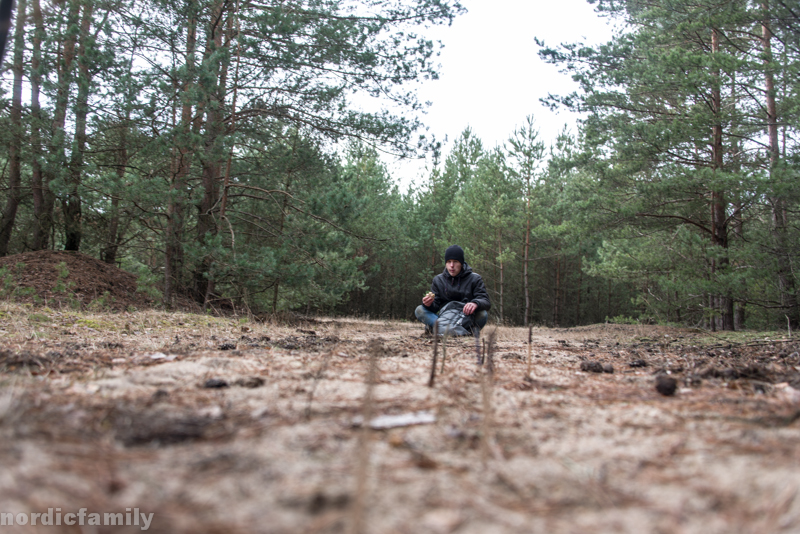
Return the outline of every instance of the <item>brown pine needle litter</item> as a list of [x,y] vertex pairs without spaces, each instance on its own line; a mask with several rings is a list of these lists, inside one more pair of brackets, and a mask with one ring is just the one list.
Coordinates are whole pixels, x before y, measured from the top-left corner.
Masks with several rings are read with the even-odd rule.
[[[477,532],[792,532],[800,530],[800,368],[800,341],[783,333],[706,333],[668,327],[610,324],[568,329],[489,327],[484,330],[483,368],[475,365],[481,343],[470,337],[448,339],[446,370],[429,389],[434,340],[420,336],[412,323],[344,318],[303,318],[288,322],[158,311],[79,311],[0,302],[0,512],[92,511],[113,513],[136,507],[154,515],[149,532]],[[364,419],[422,413],[431,416],[401,418],[409,423],[379,430],[367,429]],[[676,379],[675,395],[662,396],[653,385],[659,374]],[[584,360],[614,366],[614,374],[581,372]],[[535,376],[525,380],[530,350],[537,358]]]

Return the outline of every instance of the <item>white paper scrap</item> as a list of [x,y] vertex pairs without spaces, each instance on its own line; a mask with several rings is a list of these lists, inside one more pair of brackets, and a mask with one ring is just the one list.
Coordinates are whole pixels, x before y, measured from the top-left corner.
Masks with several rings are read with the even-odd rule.
[[158,352],[146,356],[153,360],[161,360],[163,359],[168,361],[172,361],[176,359],[176,355],[171,354],[167,355],[163,353]]
[[423,424],[431,424],[436,422],[436,417],[432,412],[426,411],[414,412],[396,415],[383,415],[373,418],[370,422],[371,429],[379,430]]

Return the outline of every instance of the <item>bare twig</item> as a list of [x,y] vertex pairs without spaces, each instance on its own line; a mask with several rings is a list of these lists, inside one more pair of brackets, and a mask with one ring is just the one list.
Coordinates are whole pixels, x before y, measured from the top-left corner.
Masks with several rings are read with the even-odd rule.
[[527,368],[526,377],[530,377],[532,369],[532,360],[531,362],[532,354],[532,325],[529,325],[528,339],[528,343]]
[[438,324],[434,322],[433,329],[433,335],[434,339],[433,346],[433,356],[430,376],[428,384],[428,387],[433,387],[435,382],[436,369],[438,352]]
[[488,336],[486,355],[486,364],[485,369],[480,369],[481,377],[481,387],[483,411],[483,416],[481,436],[481,448],[482,464],[486,467],[490,452],[491,442],[491,430],[493,426],[492,409],[491,399],[492,399],[494,377],[493,354],[493,348],[496,332],[496,328]]
[[442,339],[442,363],[441,367],[440,374],[443,374],[445,369],[446,355],[447,341],[447,337],[446,332]]
[[489,335],[488,337],[486,355],[486,367],[489,374],[492,379],[494,375],[494,348],[496,337],[497,329],[495,328]]
[[475,341],[476,359],[477,364],[480,365],[482,364],[481,339],[480,341],[480,330],[476,329],[474,332]]
[[313,381],[311,389],[309,393],[305,414],[306,420],[310,420],[311,416],[311,410],[313,399],[318,382],[324,375],[330,360],[331,356],[335,350],[335,346],[331,351],[326,352],[323,356],[323,360],[319,368],[313,377]]

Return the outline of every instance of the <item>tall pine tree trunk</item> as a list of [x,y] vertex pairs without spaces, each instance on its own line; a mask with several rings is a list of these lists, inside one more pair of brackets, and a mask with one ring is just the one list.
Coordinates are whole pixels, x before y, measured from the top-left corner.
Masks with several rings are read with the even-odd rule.
[[[776,195],[770,198],[771,210],[771,230],[777,263],[777,273],[781,304],[785,307],[791,326],[796,329],[800,326],[800,308],[798,308],[796,289],[789,259],[789,249],[787,235],[787,230],[789,223],[787,215],[787,204],[784,197]],[[770,23],[770,9],[768,0],[763,0],[762,43],[764,62],[765,84],[765,94],[767,114],[767,130],[769,142],[770,164],[770,177],[773,184],[779,180],[780,147],[779,142],[778,117],[774,77],[774,72],[777,68],[772,53],[771,45],[772,35]]]
[[[65,125],[73,74],[73,64],[75,57],[75,49],[79,31],[80,0],[68,0],[66,5],[67,15],[65,25],[66,29],[60,52],[60,61],[58,65],[58,78],[52,124],[52,135],[50,143],[50,149],[47,159],[46,171],[43,175],[43,182],[48,184],[54,180],[63,180],[65,186],[68,186],[69,178],[64,175],[65,171],[68,167],[66,159],[66,138]],[[62,203],[66,203],[68,199],[62,199]]]
[[45,35],[43,19],[39,0],[32,0],[34,31],[32,43],[31,73],[31,186],[33,205],[34,225],[31,249],[36,250],[48,249],[50,232],[53,226],[53,213],[55,198],[49,187],[49,183],[44,177],[41,163],[43,158],[41,132],[42,120],[40,107],[41,73],[41,45]]
[[526,187],[527,195],[526,202],[526,228],[523,265],[523,274],[525,305],[524,326],[528,326],[530,322],[530,311],[531,305],[530,298],[529,275],[529,260],[531,220],[530,219],[530,176],[526,176]]
[[75,104],[75,135],[69,168],[68,194],[64,201],[63,206],[65,229],[65,251],[78,251],[83,237],[82,222],[82,203],[80,191],[84,161],[84,153],[87,139],[86,127],[91,80],[87,52],[90,36],[89,32],[92,20],[93,2],[85,2],[80,29],[80,38],[77,55],[78,69],[78,76],[77,81],[78,91]]
[[14,73],[10,119],[12,134],[9,146],[9,192],[4,212],[0,224],[0,256],[7,255],[11,236],[21,195],[21,155],[23,132],[21,123],[23,66],[24,52],[24,35],[27,4],[26,0],[18,0],[18,10],[15,25],[15,49],[13,63],[13,69]]
[[[121,240],[121,235],[119,235],[119,227],[120,215],[119,211],[120,195],[117,191],[114,191],[111,199],[111,209],[109,215],[109,224],[106,233],[105,244],[101,252],[101,258],[105,263],[112,264],[116,263],[117,254]],[[120,126],[119,144],[117,148],[117,156],[116,167],[117,177],[120,184],[124,184],[125,175],[128,162],[128,157],[127,136],[129,124],[129,116],[127,116]]]
[[501,230],[498,230],[498,257],[500,258],[499,265],[500,274],[499,281],[500,286],[499,297],[499,318],[500,324],[504,324],[504,262],[502,259],[503,250],[502,252],[502,235]]
[[[284,184],[284,192],[281,211],[280,215],[278,232],[277,236],[279,240],[282,240],[285,223],[285,217],[288,208],[290,189],[292,185],[293,177],[292,168],[287,173],[286,180]],[[279,275],[274,282],[272,309],[273,307],[273,313],[277,313],[279,290],[281,282],[280,275]],[[295,144],[297,140],[297,132],[295,132],[293,147],[293,151],[296,146]],[[282,255],[278,265],[278,272],[283,262],[283,257]]]
[[173,178],[170,190],[166,236],[164,293],[163,297],[164,303],[169,307],[172,302],[174,289],[178,286],[183,266],[183,249],[182,242],[185,207],[184,198],[187,181],[191,167],[193,150],[192,135],[192,100],[191,96],[195,81],[196,26],[197,22],[194,3],[190,1],[189,6],[190,11],[187,26],[186,53],[186,79],[181,89],[182,102],[179,135],[173,163]]
[[580,324],[581,310],[581,298],[582,290],[581,292],[582,280],[582,257],[579,253],[577,267],[579,278],[577,288],[576,308],[575,323],[576,326]]
[[[203,195],[198,206],[197,238],[201,247],[208,245],[218,233],[218,229],[215,212],[219,198],[219,190],[222,164],[221,137],[223,133],[222,114],[224,108],[227,62],[220,65],[211,59],[212,54],[222,46],[223,28],[222,18],[223,0],[216,0],[207,34],[207,42],[203,65],[203,68],[211,71],[205,73],[206,78],[212,80],[211,86],[204,87],[206,121],[205,126],[205,141],[202,159],[202,172],[201,176],[203,191]],[[207,307],[214,292],[213,254],[206,253],[194,272],[194,291],[196,300]]]
[[[727,255],[728,242],[727,233],[727,204],[724,191],[717,184],[711,194],[711,215],[712,243],[723,250],[719,260],[712,259],[711,266],[712,277],[718,272],[724,272],[727,268],[729,263]],[[716,68],[714,75],[714,85],[712,89],[711,102],[712,110],[715,116],[715,122],[712,128],[712,167],[716,173],[721,173],[723,169],[723,132],[722,121],[721,76],[719,68]],[[722,330],[733,330],[733,301],[729,295],[715,295],[714,300],[715,313],[719,314]],[[712,54],[719,54],[720,41],[719,29],[714,28],[712,32]]]
[[559,304],[561,289],[561,258],[558,249],[555,256],[556,262],[556,274],[554,298],[553,309],[553,326],[559,326]]

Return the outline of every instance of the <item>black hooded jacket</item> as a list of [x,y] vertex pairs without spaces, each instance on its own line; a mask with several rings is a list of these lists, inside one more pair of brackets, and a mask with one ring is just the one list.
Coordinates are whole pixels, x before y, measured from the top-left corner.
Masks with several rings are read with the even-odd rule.
[[477,311],[488,310],[492,306],[482,278],[479,274],[473,272],[470,266],[466,263],[462,263],[462,269],[457,276],[452,277],[445,268],[442,273],[434,277],[431,286],[431,290],[435,295],[435,299],[432,305],[426,308],[436,314],[448,302],[455,301],[467,303],[472,302],[477,305]]

